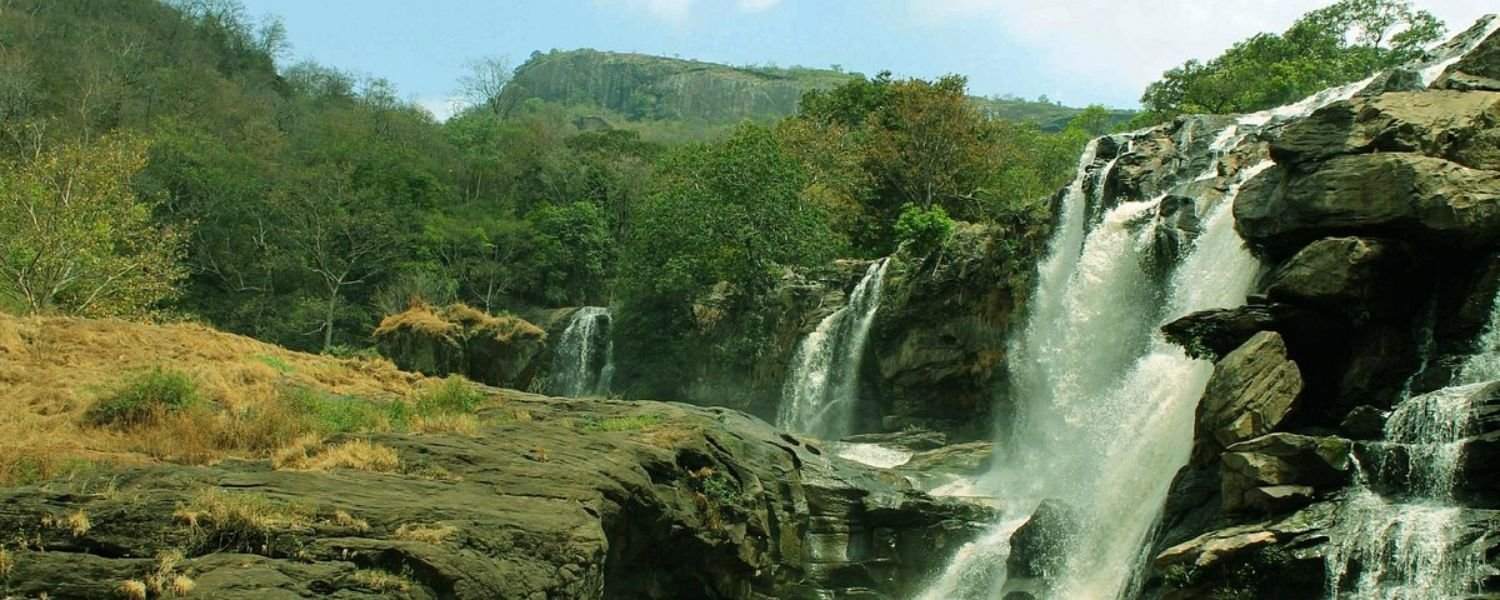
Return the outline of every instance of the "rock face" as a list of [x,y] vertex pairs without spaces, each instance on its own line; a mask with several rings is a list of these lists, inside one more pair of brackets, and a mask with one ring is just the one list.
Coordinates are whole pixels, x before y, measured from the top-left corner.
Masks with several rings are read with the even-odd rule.
[[668,404],[551,399],[490,389],[506,398],[500,407],[480,413],[486,423],[477,435],[372,433],[367,440],[394,450],[402,463],[394,472],[273,470],[263,462],[229,462],[213,467],[144,466],[87,479],[0,490],[0,530],[9,532],[5,592],[23,597],[112,598],[127,580],[166,586],[179,576],[194,584],[194,596],[218,598],[317,597],[520,598],[907,598],[949,553],[978,533],[992,515],[985,508],[934,499],[887,482],[870,469],[821,454],[819,449],[736,412]]
[[1198,438],[1215,442],[1220,449],[1269,433],[1279,426],[1291,410],[1303,388],[1303,380],[1296,364],[1287,358],[1286,346],[1281,336],[1273,332],[1265,331],[1259,333],[1219,362],[1203,396],[1197,420],[1199,431]]
[[[1434,441],[1457,435],[1457,468],[1451,492],[1454,525],[1441,540],[1484,563],[1468,593],[1480,598],[1500,594],[1500,560],[1480,540],[1500,535],[1500,489],[1488,475],[1500,459],[1500,410],[1494,401],[1500,382],[1462,389],[1469,415],[1443,415],[1436,428],[1464,426],[1446,433],[1410,431],[1412,410],[1424,410],[1422,392],[1448,388],[1471,354],[1495,349],[1475,346],[1491,319],[1500,286],[1500,94],[1490,85],[1500,61],[1500,36],[1484,22],[1438,54],[1483,42],[1452,61],[1428,89],[1414,71],[1388,73],[1355,97],[1268,130],[1269,154],[1276,164],[1244,185],[1233,206],[1237,230],[1268,268],[1248,306],[1191,314],[1163,327],[1166,337],[1197,357],[1219,359],[1200,404],[1193,459],[1173,483],[1152,549],[1155,558],[1140,598],[1263,597],[1320,599],[1331,595],[1330,580],[1350,591],[1372,557],[1351,555],[1349,548],[1381,545],[1379,521],[1349,507],[1376,492],[1397,506],[1412,496],[1427,502],[1417,465],[1431,465]],[[1412,445],[1411,435],[1425,436],[1427,446]]]
[[463,305],[454,305],[437,310],[424,304],[411,307],[407,311],[386,317],[373,334],[378,350],[402,369],[433,376],[461,374],[477,382],[517,389],[529,389],[539,380],[545,361],[547,333],[540,328],[517,317],[488,315]]

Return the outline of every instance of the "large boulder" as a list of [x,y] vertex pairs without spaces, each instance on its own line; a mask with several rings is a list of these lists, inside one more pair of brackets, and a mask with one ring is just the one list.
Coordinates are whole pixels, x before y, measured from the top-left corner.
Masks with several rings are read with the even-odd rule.
[[461,374],[475,381],[497,386],[526,390],[537,382],[545,361],[547,335],[544,330],[518,317],[489,315],[461,304],[440,308],[418,303],[403,312],[388,316],[382,321],[373,334],[378,350],[402,369],[434,376]]
[[1221,458],[1222,494],[1222,508],[1228,514],[1242,511],[1281,512],[1292,507],[1299,501],[1310,501],[1317,490],[1338,487],[1347,482],[1352,468],[1352,444],[1348,440],[1334,437],[1316,437],[1285,433],[1274,433],[1228,447]]
[[1309,171],[1317,168],[1316,162],[1340,155],[1397,152],[1411,152],[1449,160],[1471,168],[1496,170],[1500,167],[1500,93],[1470,93],[1451,91],[1418,91],[1390,93],[1341,101],[1318,110],[1307,118],[1290,124],[1271,144],[1271,156],[1280,164],[1292,165],[1295,170]]
[[1470,251],[1491,246],[1500,236],[1500,172],[1474,169],[1450,161],[1414,153],[1383,153],[1335,156],[1319,164],[1312,172],[1300,173],[1280,164],[1245,183],[1233,206],[1237,231],[1252,245],[1273,258],[1284,258],[1311,241],[1330,235],[1373,234],[1422,242],[1436,247]]
[[1065,564],[1072,542],[1077,536],[1080,525],[1076,512],[1063,502],[1049,499],[1042,502],[1033,513],[1030,519],[1013,533],[1010,540],[1011,549],[1007,562],[1008,571],[1016,576],[1024,578],[1035,578],[1045,582],[1060,572]]
[[1498,17],[1490,14],[1469,30],[1459,36],[1459,40],[1489,32],[1488,36],[1477,44],[1474,48],[1445,69],[1443,73],[1434,81],[1432,87],[1436,88],[1456,90],[1477,90],[1500,91],[1500,30],[1489,30],[1492,21]]
[[1342,316],[1355,325],[1410,315],[1419,299],[1412,284],[1417,274],[1417,266],[1410,248],[1399,242],[1370,238],[1345,237],[1319,240],[1309,245],[1283,264],[1272,274],[1267,292],[1271,299],[1314,307]]
[[1303,388],[1303,379],[1296,363],[1288,359],[1286,346],[1281,336],[1273,332],[1261,332],[1218,362],[1200,403],[1197,420],[1199,441],[1214,443],[1217,448],[1223,448],[1269,433],[1277,428],[1293,408]]

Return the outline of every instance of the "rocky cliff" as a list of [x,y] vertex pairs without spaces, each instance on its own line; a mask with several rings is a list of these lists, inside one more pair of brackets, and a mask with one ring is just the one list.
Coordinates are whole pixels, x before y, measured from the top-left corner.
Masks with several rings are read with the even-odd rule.
[[1198,409],[1193,460],[1176,477],[1157,531],[1142,595],[1151,598],[1245,597],[1320,598],[1336,593],[1404,598],[1500,595],[1500,499],[1492,480],[1500,458],[1496,453],[1495,381],[1492,314],[1500,284],[1500,88],[1495,76],[1500,66],[1500,25],[1491,17],[1440,50],[1453,55],[1427,73],[1386,74],[1352,97],[1264,131],[1260,146],[1275,164],[1245,184],[1233,206],[1237,230],[1267,267],[1248,306],[1192,314],[1166,326],[1166,335],[1196,355],[1218,361]]

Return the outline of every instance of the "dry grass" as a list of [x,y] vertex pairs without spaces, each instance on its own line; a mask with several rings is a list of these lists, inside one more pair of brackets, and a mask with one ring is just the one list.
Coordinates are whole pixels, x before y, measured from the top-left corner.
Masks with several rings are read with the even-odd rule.
[[352,529],[360,533],[364,533],[369,531],[370,527],[367,521],[356,518],[344,511],[338,510],[333,513],[331,520],[336,526]]
[[9,550],[0,545],[0,580],[8,580],[14,568],[14,559]]
[[122,598],[129,600],[147,600],[148,596],[148,589],[146,583],[139,580],[127,580],[121,582],[116,589],[117,594]]
[[272,458],[273,467],[279,469],[313,471],[326,471],[339,468],[376,472],[395,472],[401,467],[398,453],[390,447],[363,440],[351,440],[325,447],[315,436],[305,436],[292,445],[277,451]]
[[85,534],[91,529],[91,522],[87,514],[82,508],[66,516],[65,521],[68,529],[76,538]]
[[441,545],[451,536],[457,532],[457,528],[446,525],[430,526],[403,524],[394,532],[395,539],[420,542],[435,545]]
[[[154,325],[122,321],[0,315],[0,485],[30,483],[68,473],[79,461],[130,464],[160,461],[203,463],[226,457],[265,457],[306,433],[304,408],[285,400],[288,389],[302,389],[326,396],[369,398],[379,402],[410,396],[421,376],[401,372],[387,361],[343,359],[304,354],[192,324]],[[115,390],[128,374],[166,365],[190,377],[202,402],[189,409],[173,412],[137,426],[117,428],[91,426],[83,415],[97,400]]]
[[156,570],[145,577],[145,584],[149,592],[161,598],[177,598],[189,596],[197,584],[188,576],[175,571],[184,558],[184,554],[178,550],[169,550],[156,554],[157,563]]
[[174,516],[186,526],[204,535],[207,543],[216,543],[220,546],[253,550],[259,545],[264,545],[276,532],[311,528],[314,522],[314,512],[310,507],[300,504],[277,501],[260,494],[227,492],[217,488],[206,488],[192,496],[189,501],[174,512]]
[[410,330],[429,336],[446,338],[452,340],[461,332],[462,326],[447,319],[426,302],[416,302],[405,311],[387,316],[381,320],[373,335],[378,338],[403,330]]
[[409,580],[399,575],[377,570],[360,570],[353,574],[352,578],[355,583],[362,587],[378,593],[407,592],[413,587]]
[[456,344],[459,338],[466,330],[490,336],[501,342],[509,342],[517,338],[545,339],[545,331],[532,323],[516,317],[502,315],[494,316],[460,303],[441,308],[435,308],[424,302],[417,302],[401,313],[386,316],[373,333],[378,338],[402,331],[410,331],[432,337],[442,338]]

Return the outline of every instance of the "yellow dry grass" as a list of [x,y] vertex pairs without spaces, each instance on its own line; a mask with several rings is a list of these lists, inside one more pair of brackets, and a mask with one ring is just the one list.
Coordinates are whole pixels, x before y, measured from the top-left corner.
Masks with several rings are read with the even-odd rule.
[[402,524],[394,533],[395,539],[420,542],[435,545],[440,545],[457,532],[457,528],[449,525],[436,525],[428,526],[424,525]]
[[[229,456],[260,457],[293,442],[302,431],[287,427],[295,416],[276,400],[288,388],[299,387],[325,394],[383,401],[410,395],[421,376],[401,372],[385,360],[343,359],[305,354],[193,324],[148,324],[109,319],[98,320],[63,317],[18,317],[0,314],[0,484],[57,476],[78,461],[129,463],[160,461],[203,463]],[[168,415],[145,427],[120,430],[91,427],[82,416],[92,403],[118,385],[130,373],[162,366],[184,373],[194,381],[207,406]]]
[[380,593],[388,593],[405,592],[411,589],[411,582],[402,576],[378,570],[360,570],[353,574],[352,578],[356,583],[365,588]]
[[316,436],[306,436],[295,443],[274,453],[272,457],[273,468],[290,470],[325,471],[340,468],[376,472],[394,472],[401,466],[397,452],[390,447],[363,440],[352,440],[325,447]]
[[127,580],[122,582],[117,586],[116,591],[119,596],[128,600],[147,600],[148,596],[148,591],[147,586],[144,582],[137,580]]
[[445,338],[456,343],[457,336],[467,330],[490,336],[498,341],[507,343],[518,338],[544,339],[547,335],[543,329],[521,318],[506,315],[494,316],[461,303],[436,308],[423,302],[417,302],[401,313],[386,316],[375,330],[374,336],[378,338],[403,330],[418,332],[428,336]]
[[384,317],[373,333],[377,338],[407,328],[427,335],[451,338],[460,332],[462,326],[451,321],[427,303],[419,301],[413,304],[405,311]]

